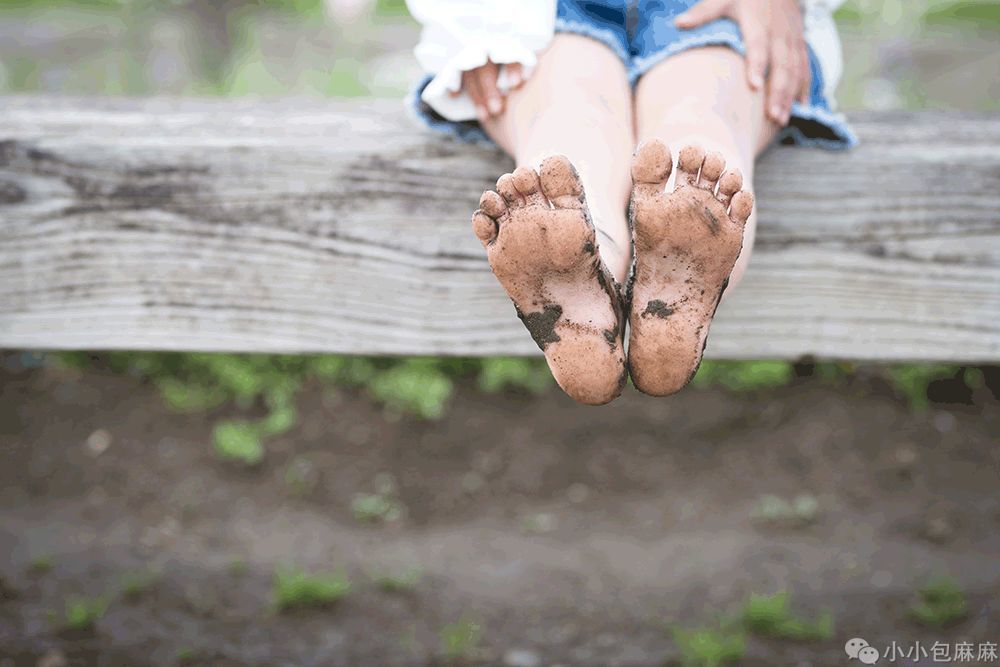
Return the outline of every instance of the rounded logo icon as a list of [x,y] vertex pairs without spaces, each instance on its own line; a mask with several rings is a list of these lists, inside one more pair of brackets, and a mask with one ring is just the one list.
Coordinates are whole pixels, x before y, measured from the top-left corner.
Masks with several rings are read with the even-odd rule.
[[860,662],[866,665],[874,665],[879,659],[880,655],[877,649],[870,646],[865,646],[858,651],[858,658]]
[[845,645],[845,653],[852,659],[858,659],[860,650],[869,646],[868,642],[862,638],[852,638]]

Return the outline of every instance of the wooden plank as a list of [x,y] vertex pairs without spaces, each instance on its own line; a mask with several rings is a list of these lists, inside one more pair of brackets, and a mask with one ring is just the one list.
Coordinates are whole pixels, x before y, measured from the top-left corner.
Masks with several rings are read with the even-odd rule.
[[[495,150],[447,142],[417,130],[396,102],[142,100],[11,97],[0,99],[0,346],[16,348],[140,349],[484,355],[538,353],[491,274],[467,222],[482,190],[511,165]],[[707,350],[713,358],[824,358],[981,361],[1000,359],[1000,119],[995,115],[862,113],[851,115],[863,145],[849,154],[786,148],[772,150],[760,164],[758,182],[761,222],[755,257],[744,283],[720,309]]]

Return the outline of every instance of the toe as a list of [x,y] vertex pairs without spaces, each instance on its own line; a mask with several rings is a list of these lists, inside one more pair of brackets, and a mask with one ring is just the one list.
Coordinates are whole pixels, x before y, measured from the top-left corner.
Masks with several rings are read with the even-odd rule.
[[538,175],[534,170],[526,167],[519,167],[512,173],[513,184],[528,204],[547,204],[541,191],[541,187]]
[[645,194],[657,194],[663,192],[672,170],[672,158],[668,146],[659,139],[652,139],[644,142],[639,146],[634,155],[631,170],[635,191]]
[[688,185],[693,186],[697,185],[698,175],[699,171],[705,158],[705,151],[701,146],[695,145],[689,145],[681,150],[678,160],[678,170],[675,187],[676,188]]
[[643,142],[635,151],[632,163],[632,177],[636,182],[665,184],[672,170],[672,159],[669,148],[661,139],[651,139]]
[[583,186],[576,170],[567,158],[561,155],[547,157],[542,163],[539,170],[541,188],[545,196],[554,206],[562,208],[584,208]]
[[494,241],[497,237],[498,227],[496,221],[492,218],[488,216],[479,209],[472,215],[472,225],[475,233],[485,247]]
[[745,224],[752,211],[754,202],[754,198],[752,194],[746,191],[741,190],[733,196],[730,209],[730,217],[739,224]]
[[719,180],[717,199],[725,205],[729,205],[731,199],[742,187],[742,175],[739,169],[732,169],[724,173]]
[[512,174],[504,174],[498,180],[496,186],[497,192],[502,196],[508,207],[515,208],[524,205],[525,200],[515,186]]
[[479,208],[483,213],[492,218],[499,220],[508,213],[507,205],[503,198],[495,192],[489,190],[484,192],[480,199]]
[[719,179],[725,168],[725,160],[722,154],[716,151],[707,154],[702,165],[698,181],[698,187],[714,192]]

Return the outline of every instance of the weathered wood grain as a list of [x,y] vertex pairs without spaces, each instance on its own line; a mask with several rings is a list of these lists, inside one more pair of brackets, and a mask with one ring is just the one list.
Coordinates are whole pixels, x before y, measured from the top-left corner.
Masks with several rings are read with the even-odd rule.
[[[377,354],[533,354],[537,351],[495,282],[467,222],[480,194],[510,163],[493,150],[446,142],[415,129],[397,102],[127,100],[0,97],[0,346],[22,348],[319,351]],[[707,350],[714,358],[782,358],[925,359],[973,361],[1000,360],[1000,118],[985,115],[923,114],[856,114],[852,118],[864,144],[848,154],[780,147],[763,158],[757,182],[761,221],[755,259],[743,285],[722,305]]]

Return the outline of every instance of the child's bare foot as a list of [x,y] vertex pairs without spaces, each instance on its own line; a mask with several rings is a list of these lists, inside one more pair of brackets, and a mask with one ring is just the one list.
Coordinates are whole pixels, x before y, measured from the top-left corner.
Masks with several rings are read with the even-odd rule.
[[558,383],[572,398],[587,404],[605,404],[620,394],[626,377],[622,336],[624,321],[618,287],[599,256],[594,227],[590,220],[581,183],[569,160],[562,156],[547,157],[538,171],[522,167],[498,179],[497,192],[485,191],[472,220],[474,230],[486,248],[492,270],[513,301],[518,315],[542,350]]
[[699,366],[711,321],[741,248],[744,227],[753,207],[753,195],[742,190],[742,177],[738,169],[724,172],[725,161],[721,153],[708,154],[699,146],[688,146],[680,152],[675,191],[668,193],[663,191],[672,168],[671,153],[662,141],[650,140],[637,149],[632,165],[633,189],[630,211],[635,249],[635,262],[628,288],[630,299],[629,369],[635,386],[645,393],[660,396],[676,392],[685,386]]

